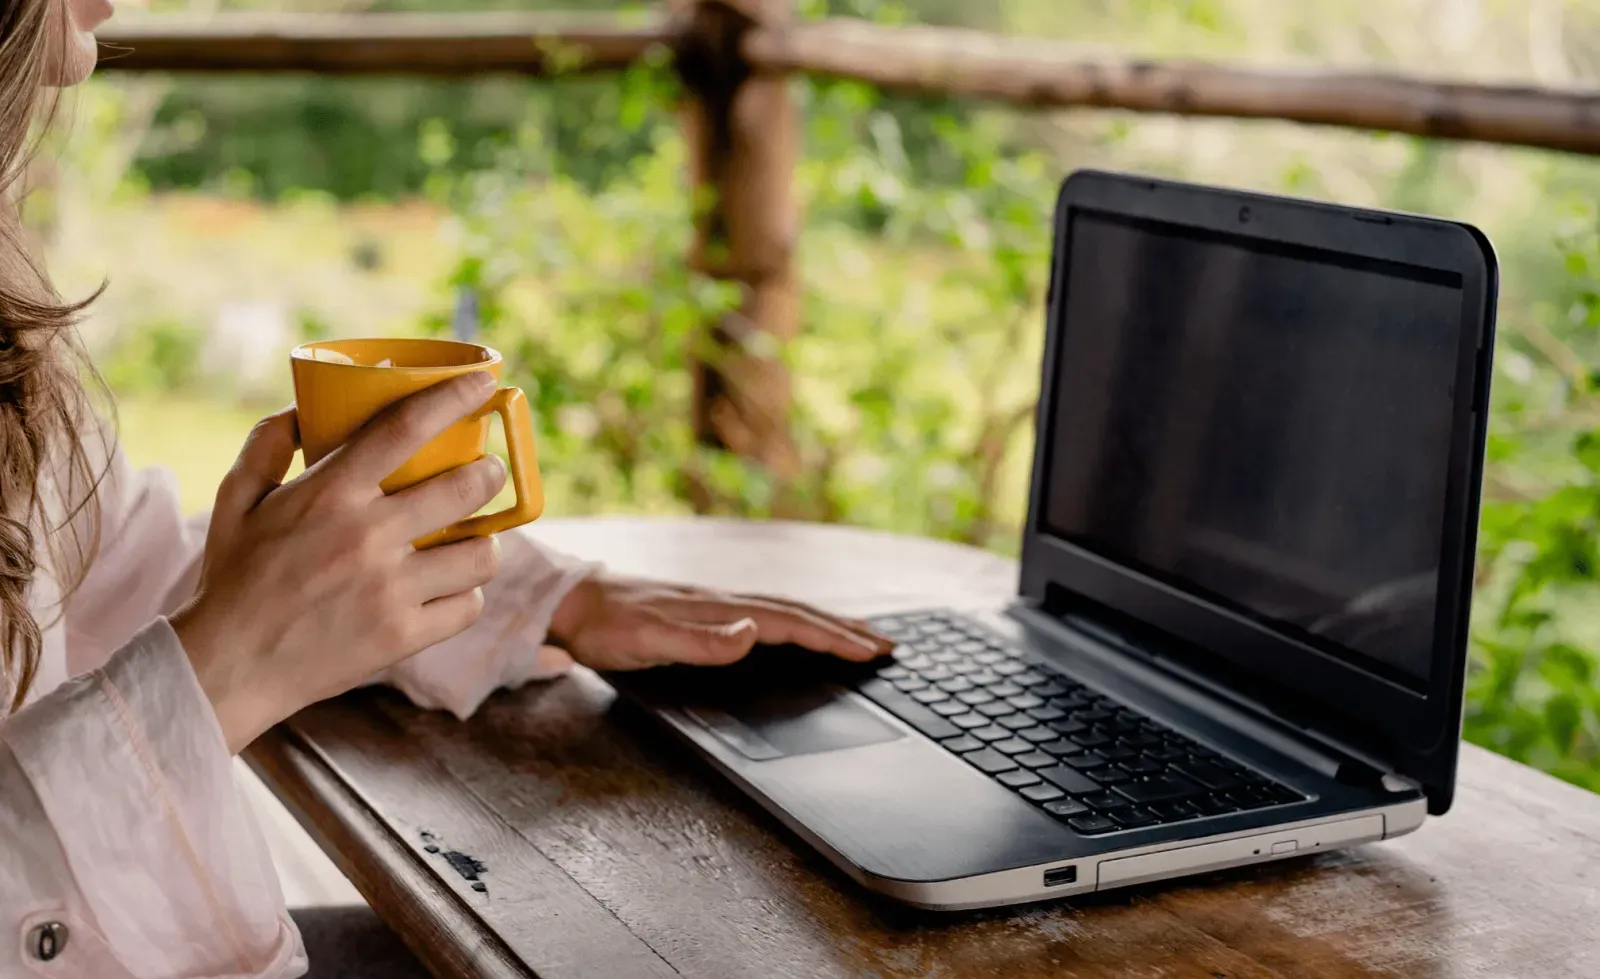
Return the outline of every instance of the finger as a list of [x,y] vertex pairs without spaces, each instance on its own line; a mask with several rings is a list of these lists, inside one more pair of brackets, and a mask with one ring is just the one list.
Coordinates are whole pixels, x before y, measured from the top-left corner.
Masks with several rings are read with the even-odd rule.
[[484,596],[480,587],[468,591],[435,599],[424,604],[419,611],[417,635],[417,649],[425,649],[456,636],[477,622],[482,613],[484,605]]
[[386,409],[366,425],[348,442],[321,464],[319,468],[338,478],[374,488],[443,431],[482,408],[494,391],[497,382],[488,372],[478,371],[447,380],[408,397]]
[[420,603],[424,603],[462,593],[487,585],[499,572],[501,548],[498,540],[492,537],[472,539],[412,553],[406,560],[407,587]]
[[292,464],[299,442],[296,409],[292,406],[263,419],[254,426],[232,467],[219,486],[212,519],[235,524],[257,506],[266,495],[278,487]]
[[419,538],[470,516],[492,500],[505,484],[507,476],[504,463],[493,454],[440,475],[395,494],[382,502],[382,506],[407,540]]
[[730,597],[721,599],[661,598],[656,600],[655,605],[675,617],[697,622],[719,624],[748,618],[756,622],[759,642],[771,644],[790,643],[855,661],[867,661],[882,655],[887,649],[816,612],[772,604],[753,599]]
[[790,609],[800,613],[816,616],[846,628],[872,643],[883,653],[891,652],[897,644],[892,638],[878,632],[864,620],[830,614],[805,603],[784,597],[761,594],[735,594],[721,593],[693,586],[649,581],[637,582],[641,591],[647,590],[658,596],[707,602],[712,601],[745,600]]
[[636,634],[639,651],[656,664],[670,664],[677,663],[706,666],[727,665],[744,658],[760,640],[758,626],[749,618],[715,624],[693,622],[675,618],[655,609],[639,608],[641,618]]
[[856,618],[836,615],[818,609],[808,604],[780,596],[761,594],[740,594],[734,597],[750,599],[824,617],[829,621],[842,625],[858,635],[870,640],[885,653],[891,651],[897,644],[892,638],[876,631],[869,622]]

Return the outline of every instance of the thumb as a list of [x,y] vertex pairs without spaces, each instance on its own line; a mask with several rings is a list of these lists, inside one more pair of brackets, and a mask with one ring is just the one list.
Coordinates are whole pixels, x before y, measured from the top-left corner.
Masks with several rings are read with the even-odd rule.
[[236,523],[257,506],[266,495],[280,486],[292,463],[299,441],[296,409],[292,406],[263,419],[253,428],[233,466],[220,484],[213,515],[214,526],[220,521],[230,524]]
[[642,631],[642,644],[656,658],[663,662],[697,665],[725,665],[743,659],[757,643],[759,632],[756,622],[749,617],[725,624],[708,624],[683,621],[657,612],[650,616]]

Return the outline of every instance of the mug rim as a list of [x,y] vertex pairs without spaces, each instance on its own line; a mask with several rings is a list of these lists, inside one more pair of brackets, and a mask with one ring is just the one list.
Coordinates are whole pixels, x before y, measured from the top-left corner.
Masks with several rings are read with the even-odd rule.
[[[402,370],[415,373],[446,372],[456,372],[486,369],[502,362],[503,358],[499,351],[486,345],[451,339],[426,337],[348,337],[307,342],[298,345],[290,350],[290,362],[301,362],[333,368],[363,370],[380,370],[385,371]],[[309,351],[350,342],[369,342],[373,341],[385,342],[390,341],[415,342],[455,347],[463,347],[488,353],[487,359],[475,363],[451,365],[392,367],[381,367],[365,364],[347,364],[334,361],[319,360],[309,355]]]

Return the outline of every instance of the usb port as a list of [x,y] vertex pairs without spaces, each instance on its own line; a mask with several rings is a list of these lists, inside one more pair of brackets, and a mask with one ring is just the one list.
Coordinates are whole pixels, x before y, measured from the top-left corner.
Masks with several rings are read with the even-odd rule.
[[1044,887],[1052,887],[1075,883],[1077,879],[1077,869],[1074,865],[1045,870],[1043,876]]

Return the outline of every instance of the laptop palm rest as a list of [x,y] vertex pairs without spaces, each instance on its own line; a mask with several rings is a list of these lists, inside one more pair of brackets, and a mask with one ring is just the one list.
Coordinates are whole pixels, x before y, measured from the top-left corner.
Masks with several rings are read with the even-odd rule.
[[630,689],[655,703],[676,708],[740,754],[757,761],[861,747],[901,739],[903,732],[847,693],[844,687],[860,676],[871,676],[870,670],[796,647],[761,647],[733,667],[710,668],[674,666],[634,674],[623,680]]
[[865,746],[899,739],[903,734],[832,685],[791,692],[762,696],[750,701],[714,706],[699,705],[684,708],[683,712],[729,746],[750,759],[758,761]]

